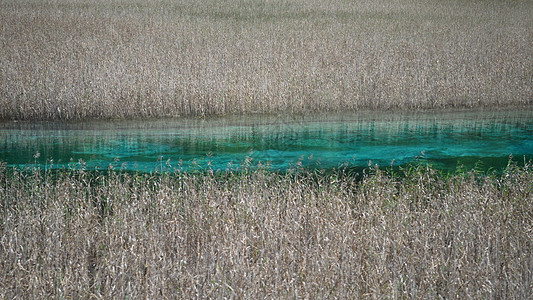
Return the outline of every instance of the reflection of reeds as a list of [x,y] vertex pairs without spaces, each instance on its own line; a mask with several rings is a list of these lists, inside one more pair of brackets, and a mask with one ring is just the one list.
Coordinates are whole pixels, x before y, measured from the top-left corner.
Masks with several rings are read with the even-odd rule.
[[127,298],[289,298],[296,295],[308,298],[452,298],[459,294],[465,298],[526,298],[532,291],[533,219],[533,175],[530,164],[521,168],[510,166],[499,178],[467,172],[445,177],[425,167],[404,170],[406,175],[398,176],[375,170],[358,181],[342,170],[327,174],[290,173],[282,175],[259,169],[241,174],[170,174],[86,173],[82,171],[19,172],[0,168],[0,298],[7,298]]
[[246,1],[141,1],[135,0],[82,2],[62,0],[52,2],[7,0],[0,2],[0,119],[59,119],[194,115],[261,112],[299,112],[377,108],[417,108],[531,105],[533,74],[532,36],[533,2],[515,0],[512,5],[495,1],[458,2],[449,0],[424,2],[407,0],[395,1]]

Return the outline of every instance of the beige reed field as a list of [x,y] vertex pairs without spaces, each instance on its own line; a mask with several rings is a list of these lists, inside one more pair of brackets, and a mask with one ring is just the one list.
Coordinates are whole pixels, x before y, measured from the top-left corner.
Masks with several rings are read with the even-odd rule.
[[523,167],[509,166],[501,176],[480,175],[473,172],[443,176],[424,166],[407,169],[400,176],[374,170],[359,180],[342,170],[327,174],[297,173],[278,174],[259,169],[239,174],[230,173],[193,175],[182,173],[165,174],[89,173],[82,171],[14,172],[0,165],[0,298],[5,299],[224,299],[414,299],[529,299],[533,293],[533,172],[530,164]]
[[[279,172],[243,164],[242,172],[151,172],[16,169],[0,161],[0,299],[465,299],[530,299],[533,294],[533,164],[525,162],[519,166],[512,163],[501,174],[462,169],[445,175],[420,161],[397,171],[369,167],[364,175],[356,176],[348,169],[313,171],[300,169]],[[395,0],[389,1],[311,0],[0,0],[0,120],[62,120],[138,118],[257,114],[304,114],[369,110],[397,110],[519,107],[533,110],[533,0]]]
[[58,119],[123,118],[252,113],[298,113],[368,109],[402,109],[472,107],[530,106],[533,102],[533,1],[395,0],[391,1],[305,0],[177,0],[0,0],[0,119]]

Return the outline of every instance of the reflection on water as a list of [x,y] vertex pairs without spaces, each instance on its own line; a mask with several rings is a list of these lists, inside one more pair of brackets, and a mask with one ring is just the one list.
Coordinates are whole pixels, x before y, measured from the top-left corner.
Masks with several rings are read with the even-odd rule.
[[32,123],[18,122],[0,123],[0,160],[12,165],[39,164],[43,167],[59,167],[84,161],[86,168],[107,168],[110,164],[117,168],[146,171],[162,168],[169,169],[211,168],[215,170],[237,169],[244,160],[251,161],[252,166],[258,163],[269,164],[271,169],[282,170],[297,165],[313,168],[333,168],[345,163],[357,166],[367,166],[370,161],[381,166],[400,165],[422,157],[438,168],[452,170],[462,163],[468,168],[481,161],[484,168],[500,168],[506,165],[510,153],[516,158],[533,159],[533,111],[480,112],[472,111],[457,112],[434,112],[403,114],[365,112],[347,115],[292,117],[283,116],[237,117],[213,118],[205,120],[198,119],[133,121],[98,121],[71,123]]

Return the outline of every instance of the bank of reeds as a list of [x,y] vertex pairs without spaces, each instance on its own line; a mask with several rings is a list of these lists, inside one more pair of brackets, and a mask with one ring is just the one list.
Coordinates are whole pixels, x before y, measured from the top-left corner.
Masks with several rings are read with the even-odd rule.
[[175,298],[179,299],[210,298],[284,299],[289,298],[423,298],[526,299],[533,294],[533,173],[530,164],[520,168],[512,165],[500,176],[479,175],[473,172],[444,176],[427,167],[418,167],[402,171],[402,176],[374,170],[360,179],[342,171],[325,174],[294,173],[278,174],[260,169],[240,174],[176,174],[89,173],[82,171],[14,172],[3,167],[0,171],[0,298]]
[[528,1],[382,0],[374,1],[310,0],[239,1],[99,0],[84,1],[70,0],[2,0],[0,4],[0,119],[64,119],[148,117],[222,114],[327,111],[367,109],[402,109],[531,105],[533,100],[533,1]]

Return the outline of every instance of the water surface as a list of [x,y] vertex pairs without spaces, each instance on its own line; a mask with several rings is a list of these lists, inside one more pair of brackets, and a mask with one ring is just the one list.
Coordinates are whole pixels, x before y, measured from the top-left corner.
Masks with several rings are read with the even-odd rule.
[[344,165],[363,167],[377,164],[381,166],[401,165],[422,159],[443,170],[453,170],[462,164],[466,168],[479,167],[485,170],[491,168],[501,169],[506,165],[511,154],[518,162],[533,159],[533,110],[495,112],[491,111],[424,112],[399,114],[367,112],[348,114],[291,117],[287,116],[220,117],[207,119],[178,119],[127,121],[53,122],[14,122],[0,123],[0,160],[11,166],[38,166],[42,168],[77,167],[106,169],[110,166],[116,169],[147,171],[180,169],[185,170],[210,168],[214,170],[239,169],[242,164],[256,165],[260,163],[274,170],[284,170],[298,166],[323,169],[335,168]]

